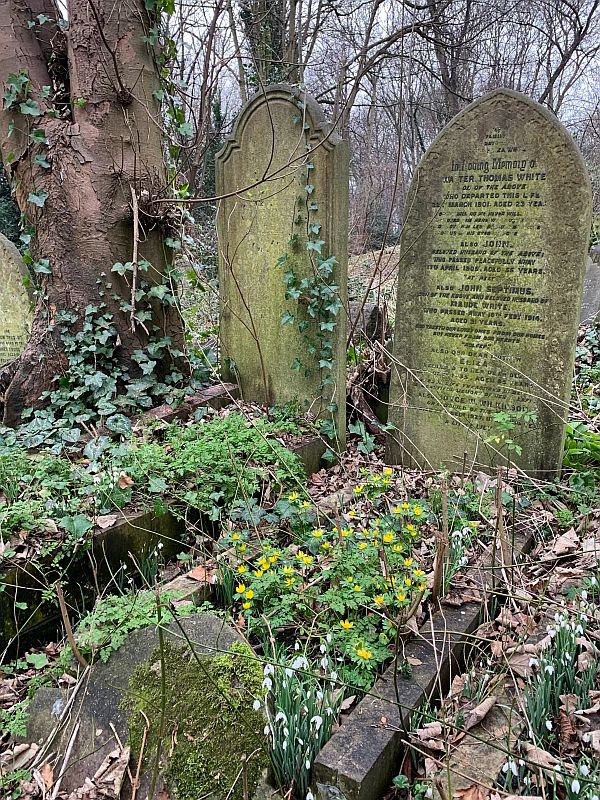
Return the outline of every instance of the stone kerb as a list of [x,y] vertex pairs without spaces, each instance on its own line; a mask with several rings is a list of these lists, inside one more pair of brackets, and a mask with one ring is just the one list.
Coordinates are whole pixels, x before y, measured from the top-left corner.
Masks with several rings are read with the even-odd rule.
[[[273,85],[256,95],[243,107],[233,131],[216,158],[218,206],[217,226],[219,243],[220,327],[224,379],[238,381],[244,401],[280,404],[295,400],[321,418],[332,417],[343,445],[345,428],[345,374],[347,279],[348,179],[348,151],[346,143],[333,133],[315,100],[288,85]],[[328,316],[311,306],[310,287],[316,285],[315,276],[319,261],[334,256],[337,260],[327,281],[334,287],[340,310]],[[286,297],[287,281],[304,282],[302,290],[293,297]],[[322,354],[323,346],[330,351],[330,357]]]
[[591,186],[582,157],[567,131],[544,107],[517,93],[502,88],[479,99],[451,121],[436,139],[418,167],[409,196],[401,245],[399,286],[395,328],[389,418],[397,430],[387,440],[388,461],[436,469],[489,468],[511,461],[535,477],[551,477],[560,469],[591,220]]
[[30,298],[24,283],[28,273],[22,258],[14,244],[0,233],[0,366],[5,364],[19,357],[23,351],[30,334],[32,315]]

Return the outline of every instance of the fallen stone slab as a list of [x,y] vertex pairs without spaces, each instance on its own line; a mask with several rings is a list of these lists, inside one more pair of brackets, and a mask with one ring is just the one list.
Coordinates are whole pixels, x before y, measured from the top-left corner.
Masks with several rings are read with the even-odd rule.
[[[244,791],[252,792],[263,779],[268,761],[264,733],[264,716],[253,708],[253,698],[261,694],[262,669],[240,634],[215,615],[191,616],[165,626],[162,653],[156,625],[133,632],[122,647],[105,662],[95,663],[86,673],[59,731],[54,729],[70,698],[64,690],[44,687],[37,692],[30,706],[26,741],[60,754],[54,771],[55,777],[62,773],[61,791],[72,792],[84,785],[86,779],[94,775],[108,755],[118,747],[130,745],[132,754],[121,798],[131,797],[131,785],[140,764],[137,798],[146,798],[153,783],[154,764],[159,764],[155,793],[163,787],[180,800],[195,800],[208,792],[213,800],[244,800]],[[161,690],[164,665],[165,695]]]

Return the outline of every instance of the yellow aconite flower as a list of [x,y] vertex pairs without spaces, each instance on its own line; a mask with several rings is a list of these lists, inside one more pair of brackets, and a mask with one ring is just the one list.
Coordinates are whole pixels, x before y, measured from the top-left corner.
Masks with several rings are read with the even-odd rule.
[[402,512],[402,507],[399,505],[398,505],[393,509],[393,513],[396,514],[401,514]]
[[262,559],[259,563],[259,568],[264,572],[270,569],[271,565],[269,561]]
[[389,467],[384,467],[382,472],[384,476],[391,476],[393,473],[393,469]]
[[412,566],[413,562],[413,559],[411,558],[407,558],[405,559],[404,560],[404,565],[405,567],[409,567]]
[[406,502],[404,502],[401,507],[403,511],[404,510],[408,510],[409,506],[410,505]]
[[239,574],[244,574],[242,573],[246,572],[246,567],[243,565],[239,565],[237,569],[237,570]]
[[352,529],[343,528],[340,532],[342,537],[342,538],[346,538],[348,536],[352,534]]
[[254,596],[254,593],[252,589],[250,589],[246,591],[245,595],[247,600],[251,600]]
[[254,575],[259,578],[263,576],[264,572],[263,570],[259,569],[254,572]]
[[313,562],[314,558],[313,556],[305,555],[304,554],[303,559],[302,559],[305,565],[309,565]]
[[402,592],[400,592],[396,594],[396,599],[400,602],[404,602],[406,599],[406,594]]
[[415,529],[413,524],[411,523],[410,522],[407,526],[407,530],[410,532],[414,531]]
[[354,487],[354,494],[360,494],[363,492],[364,486],[361,484],[360,484]]
[[330,542],[326,541],[321,544],[321,549],[328,550],[326,549],[330,549],[331,545]]
[[312,536],[316,538],[320,538],[323,536],[324,532],[322,529],[312,530]]
[[376,595],[373,599],[375,604],[378,605],[383,605],[384,603],[384,596],[380,594],[381,595]]
[[358,544],[360,550],[367,548],[368,544],[367,542],[360,542],[359,545]]
[[343,629],[348,630],[352,629],[353,627],[353,622],[352,622],[347,619],[340,621],[340,625]]
[[242,606],[244,610],[247,610],[251,608],[251,603],[248,601],[247,601],[243,603]]
[[245,552],[247,548],[247,545],[245,544],[241,544],[239,547],[239,552]]
[[285,583],[287,586],[291,586],[294,585],[295,581],[295,579],[294,577],[290,577],[285,579]]
[[300,508],[303,509],[305,509],[309,507],[310,506],[310,502],[305,500],[300,504]]
[[355,651],[359,657],[364,660],[369,660],[372,656],[372,652],[369,650],[365,648],[359,648]]
[[234,533],[232,536],[232,540],[235,541],[239,541],[240,539],[241,538],[239,533]]
[[410,578],[406,578],[404,582],[404,583],[406,586],[410,586],[412,585],[412,581]]
[[420,516],[423,512],[422,508],[420,506],[416,506],[413,508],[413,512],[415,516]]
[[299,499],[299,493],[297,492],[293,492],[288,495],[288,499],[290,502],[294,502]]
[[388,477],[382,479],[382,485],[386,487],[390,485],[390,478],[386,478]]
[[413,574],[413,577],[419,577],[425,574],[423,570],[417,569],[416,569]]
[[273,564],[278,560],[280,554],[278,553],[274,553],[273,555],[269,556],[269,561],[272,565]]
[[401,544],[395,544],[393,548],[393,552],[397,553],[401,553],[403,550],[403,545]]
[[246,587],[244,583],[241,583],[236,586],[236,593],[241,594],[242,594],[246,591]]
[[291,566],[287,565],[283,567],[283,571],[284,575],[292,575],[293,573],[293,569]]
[[354,585],[354,591],[357,592],[361,591],[361,587],[358,585]]
[[392,542],[394,538],[394,534],[391,532],[387,532],[383,535],[382,539],[384,543],[388,544]]

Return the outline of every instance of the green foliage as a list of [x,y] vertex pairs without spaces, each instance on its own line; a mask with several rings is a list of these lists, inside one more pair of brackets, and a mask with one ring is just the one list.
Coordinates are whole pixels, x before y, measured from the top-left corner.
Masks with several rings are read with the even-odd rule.
[[[151,589],[130,594],[120,595],[110,595],[99,600],[94,609],[80,620],[77,626],[77,646],[83,654],[92,656],[106,662],[112,653],[119,649],[125,642],[129,633],[140,628],[158,624],[159,620],[156,594]],[[173,616],[166,606],[176,596],[163,593],[160,601],[166,605],[161,611],[160,620],[164,625],[173,620]],[[190,602],[188,605],[180,605],[177,610],[178,616],[186,616],[196,612],[196,607]]]
[[532,411],[526,411],[522,412],[499,412],[493,415],[493,431],[484,441],[493,444],[501,450],[520,456],[522,452],[522,446],[515,441],[509,434],[521,427],[534,424],[537,420],[537,414]]
[[227,417],[186,427],[170,426],[165,435],[165,446],[146,442],[131,447],[123,464],[135,481],[147,483],[151,479],[163,479],[168,485],[173,496],[187,505],[211,514],[214,519],[218,519],[222,508],[231,506],[236,499],[246,499],[257,493],[265,481],[273,480],[278,487],[296,486],[305,478],[301,461],[273,437],[282,429],[278,424],[261,419],[248,422],[238,413],[231,413]]
[[579,470],[587,470],[591,468],[600,469],[600,434],[591,430],[582,422],[572,422],[566,426],[565,446],[563,460],[563,466],[570,469]]

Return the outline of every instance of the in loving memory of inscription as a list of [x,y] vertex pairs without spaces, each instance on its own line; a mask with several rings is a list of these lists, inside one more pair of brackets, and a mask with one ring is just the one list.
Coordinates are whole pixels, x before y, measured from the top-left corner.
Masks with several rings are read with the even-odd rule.
[[[446,424],[456,426],[464,422],[475,428],[489,428],[492,415],[500,411],[518,412],[532,410],[531,385],[526,375],[519,374],[518,348],[524,338],[544,339],[546,334],[540,328],[547,299],[539,290],[545,259],[544,245],[539,236],[541,215],[545,205],[546,172],[540,160],[520,151],[507,140],[504,130],[496,126],[483,141],[488,157],[475,160],[451,160],[449,172],[443,176],[444,196],[432,222],[436,240],[441,246],[433,248],[427,269],[432,275],[431,290],[423,292],[423,321],[416,326],[444,339],[444,344],[431,349],[432,360],[422,366],[432,380],[417,390],[416,398],[423,408],[438,407],[440,401],[452,409],[460,409],[460,421],[450,416],[445,417]],[[471,368],[453,374],[451,382],[445,375],[445,358],[448,354],[457,357],[458,363]],[[520,241],[525,216],[529,235],[538,240],[536,248],[522,249]],[[500,361],[490,350],[490,342],[502,344],[503,357]],[[478,396],[478,402],[465,404],[465,398]],[[515,402],[515,391],[520,392],[520,400]]]

